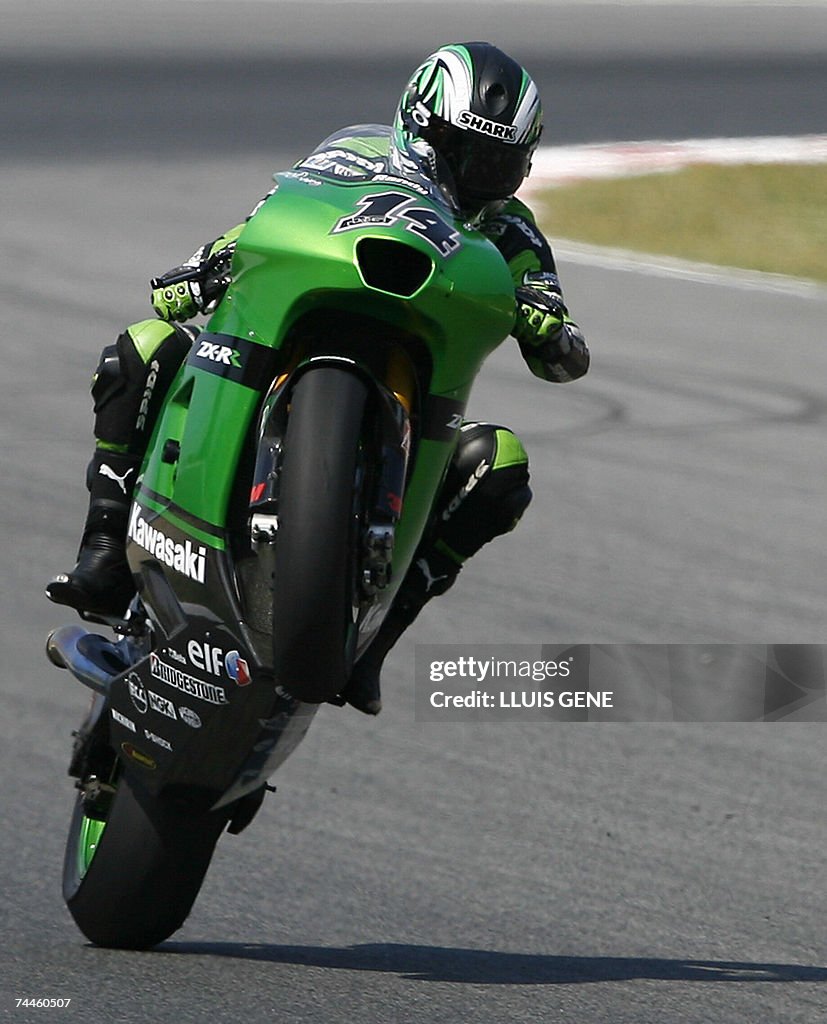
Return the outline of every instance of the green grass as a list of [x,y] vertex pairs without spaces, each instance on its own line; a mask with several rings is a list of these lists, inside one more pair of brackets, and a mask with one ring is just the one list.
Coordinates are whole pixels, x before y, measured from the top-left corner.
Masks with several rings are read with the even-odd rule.
[[676,172],[605,181],[589,181],[547,190],[535,204],[539,222],[551,239],[563,238],[729,266],[827,281],[827,165],[700,165]]

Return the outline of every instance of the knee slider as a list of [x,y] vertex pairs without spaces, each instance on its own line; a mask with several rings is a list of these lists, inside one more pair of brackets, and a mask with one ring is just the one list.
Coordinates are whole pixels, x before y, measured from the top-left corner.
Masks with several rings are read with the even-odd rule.
[[131,325],[118,338],[116,344],[105,349],[92,388],[96,412],[95,433],[98,439],[112,445],[128,447],[131,452],[143,453],[153,423],[153,419],[166,388],[184,359],[197,333],[197,328],[187,329],[158,320],[148,320]]
[[121,365],[121,361],[117,345],[111,345],[103,348],[98,366],[92,379],[91,392],[94,403],[94,412],[97,413],[113,397],[124,388],[126,381]]
[[470,497],[473,491],[479,496],[495,501],[517,488],[527,485],[529,480],[528,457],[521,442],[508,428],[482,423],[469,423],[462,428],[458,445],[451,464],[446,482],[446,492],[450,495],[448,505],[456,505],[455,496]]
[[194,335],[183,327],[158,319],[150,319],[130,325],[118,340],[119,344],[123,344],[124,348],[134,353],[139,359],[142,365],[146,366],[164,343],[174,336],[180,339],[187,348],[192,342]]
[[497,427],[495,431],[496,439],[496,452],[492,469],[489,494],[505,524],[499,532],[506,532],[514,527],[531,501],[532,492],[528,484],[529,480],[528,457],[520,440],[507,428]]
[[141,389],[147,373],[146,366],[163,343],[176,332],[174,326],[157,320],[146,320],[130,326],[118,338],[115,344],[103,348],[97,369],[93,377],[91,391],[94,402],[94,410],[97,414],[114,397],[124,391]]
[[486,424],[465,424],[460,434],[460,440],[449,470],[435,525],[436,537],[464,557],[468,557],[493,538],[513,529],[531,500],[527,454],[518,438],[507,428]]

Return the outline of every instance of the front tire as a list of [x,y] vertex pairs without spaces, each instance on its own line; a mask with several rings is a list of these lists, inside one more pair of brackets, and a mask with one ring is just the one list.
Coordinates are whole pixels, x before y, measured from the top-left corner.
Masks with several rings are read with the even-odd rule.
[[219,836],[228,821],[225,814],[191,812],[163,801],[136,793],[128,778],[121,776],[106,823],[88,817],[84,812],[83,797],[79,797],[74,809],[64,859],[63,896],[80,931],[95,945],[114,948],[147,949],[165,940],[183,925],[198,894]]
[[278,528],[275,551],[273,637],[274,665],[277,679],[296,699],[319,704],[336,696],[346,684],[354,660],[359,558],[357,469],[368,388],[363,381],[351,372],[331,366],[307,371],[294,388],[284,444],[285,451],[279,489]]

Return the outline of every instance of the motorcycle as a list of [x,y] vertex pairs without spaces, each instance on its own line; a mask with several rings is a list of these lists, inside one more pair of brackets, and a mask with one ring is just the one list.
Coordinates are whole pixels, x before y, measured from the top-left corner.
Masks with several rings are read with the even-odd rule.
[[241,833],[258,812],[276,769],[301,741],[321,704],[335,699],[382,623],[426,528],[453,450],[471,387],[486,356],[509,335],[514,319],[514,288],[507,266],[494,245],[458,215],[424,174],[400,174],[334,147],[322,148],[306,164],[274,176],[277,185],[248,221],[236,244],[230,284],[166,396],[134,494],[126,550],[139,593],[110,639],[76,624],[55,629],[47,643],[48,657],[94,691],[91,710],[76,736],[69,772],[78,789],[65,850],[62,895],[81,932],[96,945],[136,949],[157,945],[180,928],[194,904],[220,835]]

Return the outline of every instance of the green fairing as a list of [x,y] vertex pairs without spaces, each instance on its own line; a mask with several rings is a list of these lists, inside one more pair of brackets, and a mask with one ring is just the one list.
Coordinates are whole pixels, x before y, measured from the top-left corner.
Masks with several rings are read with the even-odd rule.
[[399,190],[398,186],[347,188],[331,184],[309,186],[305,181],[281,177],[279,187],[247,225],[236,246],[232,287],[209,325],[210,331],[244,337],[278,348],[291,324],[309,308],[332,308],[361,313],[368,312],[405,331],[426,337],[436,362],[432,393],[453,396],[469,388],[485,357],[506,337],[514,322],[513,284],[504,261],[493,245],[478,232],[463,231],[461,248],[439,265],[428,283],[407,301],[366,290],[355,261],[355,242],[364,237],[400,239],[439,261],[435,249],[401,224],[330,234],[332,226],[343,216],[356,211],[361,196]]
[[[330,310],[335,315],[365,315],[420,339],[430,350],[433,370],[429,393],[465,405],[474,380],[486,356],[507,337],[514,323],[514,283],[503,257],[485,235],[454,220],[444,204],[395,178],[390,181],[358,180],[336,181],[315,172],[295,171],[276,176],[277,189],[247,222],[236,243],[231,285],[207,327],[232,345],[237,338],[248,347],[282,351],[291,328],[309,311]],[[222,550],[227,545],[223,532],[242,448],[271,380],[240,383],[195,365],[190,358],[173,385],[151,445],[138,501],[202,544]],[[407,488],[394,551],[394,580],[400,582],[424,528],[455,443],[455,421],[448,440],[421,440],[415,470]],[[435,266],[425,283],[408,299],[365,285],[357,265],[356,244],[364,238],[387,239],[407,244],[430,258]],[[343,219],[361,212],[360,201],[391,192],[410,201],[401,212],[416,208],[437,216],[444,235],[453,232],[458,246],[446,257],[413,229],[417,224],[399,214],[386,225],[372,223],[334,232]],[[162,458],[163,444],[171,439],[180,443],[180,454],[175,465]],[[330,353],[336,352],[336,337],[330,337]]]

